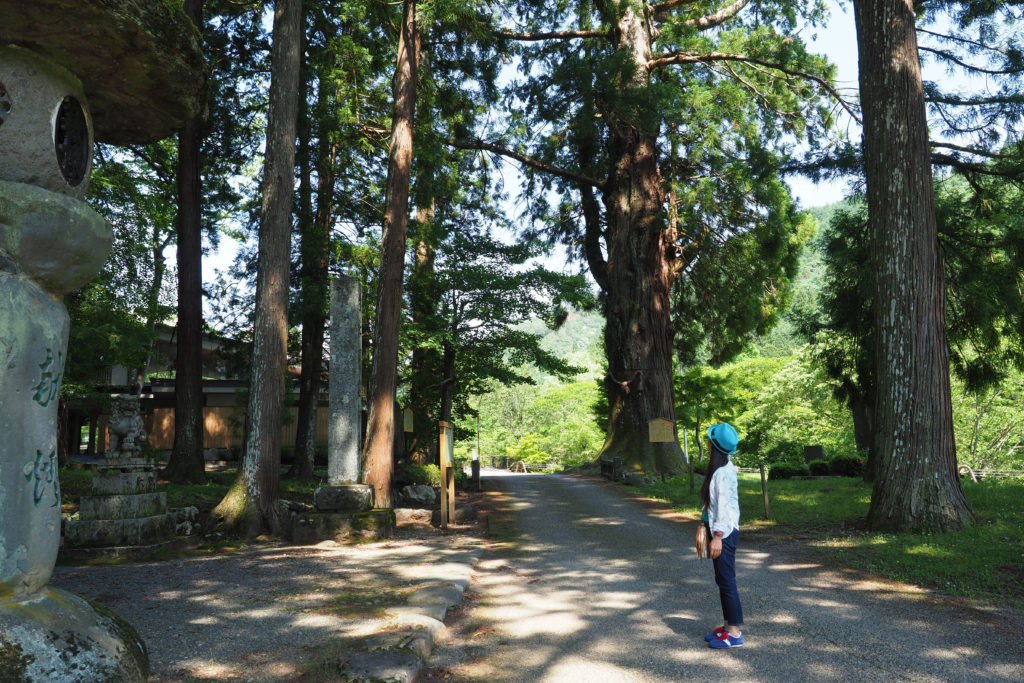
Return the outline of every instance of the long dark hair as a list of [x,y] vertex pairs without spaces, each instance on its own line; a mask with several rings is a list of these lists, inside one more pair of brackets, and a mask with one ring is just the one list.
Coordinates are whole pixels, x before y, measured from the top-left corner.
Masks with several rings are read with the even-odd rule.
[[700,494],[703,507],[709,510],[710,496],[710,484],[712,477],[717,470],[728,463],[730,456],[722,451],[709,439],[709,464],[701,487]]

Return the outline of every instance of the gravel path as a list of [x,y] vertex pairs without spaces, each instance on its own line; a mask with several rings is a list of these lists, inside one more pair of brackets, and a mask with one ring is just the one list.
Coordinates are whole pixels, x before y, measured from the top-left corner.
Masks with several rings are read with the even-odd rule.
[[386,541],[346,547],[328,542],[316,547],[263,547],[225,556],[106,567],[57,567],[50,585],[85,595],[112,608],[134,625],[148,645],[153,681],[209,680],[282,681],[300,678],[307,667],[343,650],[347,639],[395,628],[397,618],[386,608],[402,603],[418,586],[468,577],[470,562],[479,552],[481,541],[470,537],[436,537]]
[[467,596],[467,609],[451,643],[435,650],[430,677],[452,676],[456,680],[581,682],[714,680],[729,681],[1023,681],[1024,672],[1019,615],[1003,616],[937,600],[923,593],[811,564],[777,549],[745,544],[741,527],[737,564],[738,580],[746,618],[744,647],[726,651],[711,651],[702,636],[722,620],[711,562],[697,560],[693,551],[694,524],[631,501],[605,483],[559,475],[491,476],[485,486],[499,489],[509,511],[503,523],[510,542],[503,552],[485,552]]

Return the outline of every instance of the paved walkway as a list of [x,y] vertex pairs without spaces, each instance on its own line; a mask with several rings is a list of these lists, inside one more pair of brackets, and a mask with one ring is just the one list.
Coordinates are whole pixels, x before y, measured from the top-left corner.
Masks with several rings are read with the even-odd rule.
[[746,618],[746,646],[728,651],[711,651],[702,636],[722,619],[711,563],[696,559],[692,546],[695,527],[628,500],[605,483],[559,475],[492,475],[485,485],[501,492],[510,511],[503,523],[512,547],[504,552],[485,552],[467,597],[472,605],[452,643],[434,651],[432,676],[468,680],[577,682],[718,680],[723,681],[1023,681],[1024,673],[1019,615],[1007,621],[994,614],[936,600],[927,596],[798,560],[779,550],[745,544],[741,531],[737,572]]

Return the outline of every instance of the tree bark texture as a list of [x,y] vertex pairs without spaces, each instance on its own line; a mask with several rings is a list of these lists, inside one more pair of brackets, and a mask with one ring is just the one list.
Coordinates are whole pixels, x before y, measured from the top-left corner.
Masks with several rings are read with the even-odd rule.
[[[175,385],[175,428],[173,448],[165,472],[167,478],[176,483],[204,483],[205,477],[203,400],[202,385],[202,278],[201,161],[202,121],[198,117],[188,121],[179,133],[176,177],[177,187],[177,214],[176,219],[178,283],[178,306]],[[202,27],[203,0],[185,0],[184,10],[196,27]]]
[[363,453],[363,482],[374,487],[376,507],[391,507],[391,493],[395,424],[395,393],[397,377],[398,339],[400,319],[413,143],[413,133],[416,93],[416,48],[417,44],[416,7],[414,0],[405,0],[398,46],[397,64],[393,82],[393,112],[381,254],[373,363],[367,433]]
[[[302,324],[302,354],[295,454],[292,474],[302,479],[312,479],[314,474],[317,407],[322,382],[324,333],[329,305],[328,269],[329,265],[330,233],[333,217],[333,200],[337,146],[325,131],[321,131],[316,160],[318,178],[316,211],[302,233],[300,248],[302,262],[300,268]],[[321,81],[319,110],[326,106],[328,88]]]
[[[300,250],[297,296],[298,304],[292,312],[293,317],[305,318],[308,300],[306,288],[307,282],[306,275],[307,259],[303,248],[313,230],[313,207],[311,143],[312,127],[308,101],[310,82],[308,64],[304,61],[300,68],[300,81],[303,94],[300,98],[297,127],[296,167],[299,180],[297,230],[300,236]],[[294,446],[292,463],[286,475],[293,478],[311,479],[313,475],[314,444],[309,439],[309,409],[308,400],[309,378],[307,374],[307,331],[303,327],[300,340],[301,366]],[[303,51],[307,43],[304,36]]]
[[945,335],[945,289],[936,225],[927,124],[915,30],[914,7],[910,0],[856,0],[854,4],[859,54],[860,89],[864,120],[863,143],[875,288],[876,358],[875,433],[872,451],[876,476],[868,520],[871,528],[891,530],[956,530],[972,519],[957,475],[949,378],[948,348]]
[[[607,225],[605,236],[608,254],[606,266],[605,341],[609,372],[605,382],[610,406],[609,427],[601,457],[622,456],[625,466],[650,472],[684,471],[684,458],[677,438],[671,443],[650,443],[648,422],[656,417],[675,421],[672,375],[672,329],[670,315],[670,290],[673,279],[669,256],[673,241],[665,223],[662,182],[658,161],[658,126],[637,121],[635,115],[604,112],[610,129],[608,146],[610,173],[603,195]],[[622,9],[618,25],[616,49],[627,54],[635,67],[633,78],[622,86],[640,91],[650,85],[645,65],[650,59],[651,25],[630,6]]]
[[[287,351],[287,332],[291,221],[302,30],[302,0],[276,0],[273,33],[270,97],[260,223],[253,352],[248,407],[248,434],[240,480],[245,483],[242,498],[228,512],[246,520],[255,514],[260,526],[275,532],[280,460],[280,435]],[[252,532],[255,524],[246,521],[247,531]]]
[[[417,345],[413,350],[411,370],[409,403],[413,411],[413,442],[410,446],[410,461],[420,464],[436,463],[438,450],[436,401],[438,377],[440,362],[438,351],[430,345]],[[435,282],[435,228],[432,202],[427,201],[417,208],[415,251],[410,287],[415,294],[411,301],[412,325],[417,332],[426,335],[437,333],[435,321],[439,299]]]

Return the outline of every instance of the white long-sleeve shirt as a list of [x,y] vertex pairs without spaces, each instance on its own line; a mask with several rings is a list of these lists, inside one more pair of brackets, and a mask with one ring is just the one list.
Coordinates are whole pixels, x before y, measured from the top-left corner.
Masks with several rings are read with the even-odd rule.
[[712,533],[721,531],[724,536],[729,536],[733,530],[738,529],[740,514],[738,499],[737,469],[730,460],[727,464],[716,470],[712,477],[709,488],[709,520]]

